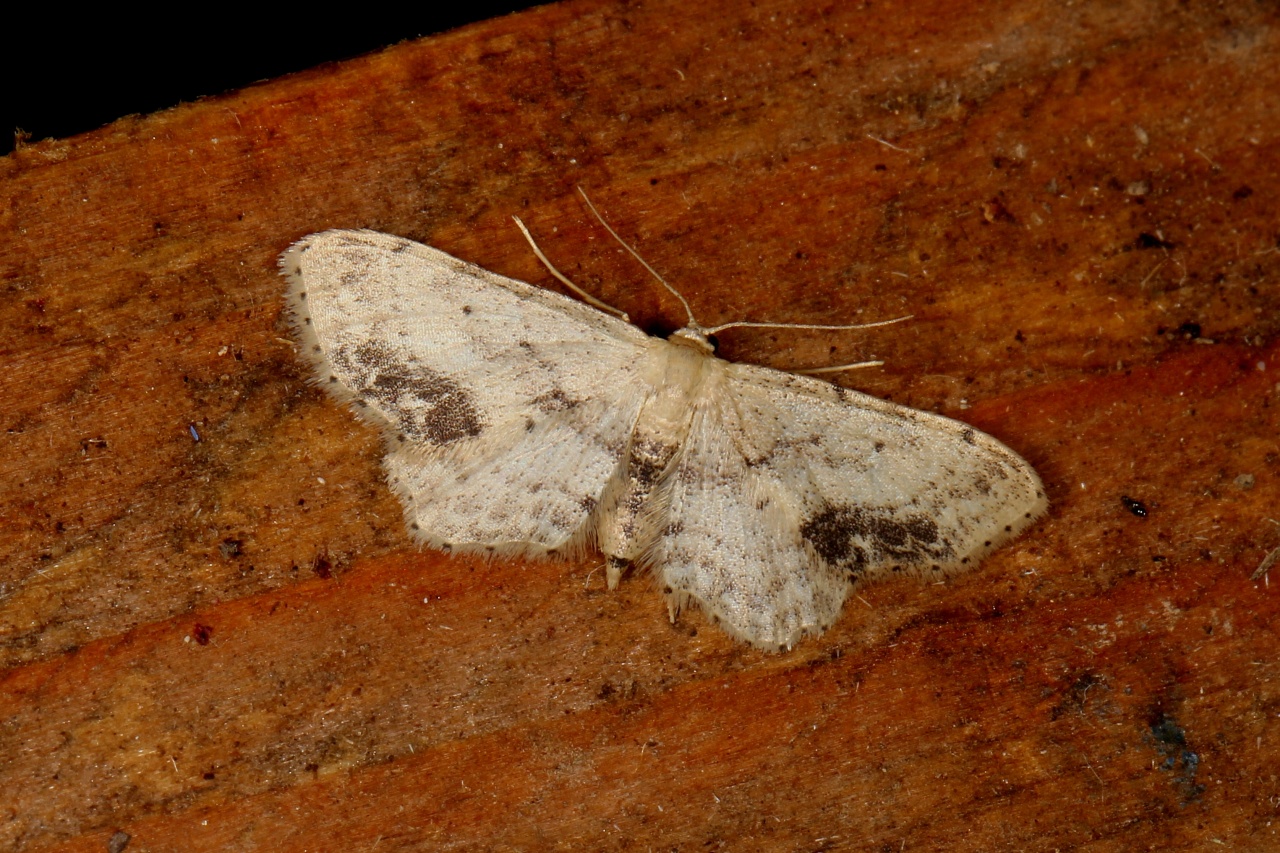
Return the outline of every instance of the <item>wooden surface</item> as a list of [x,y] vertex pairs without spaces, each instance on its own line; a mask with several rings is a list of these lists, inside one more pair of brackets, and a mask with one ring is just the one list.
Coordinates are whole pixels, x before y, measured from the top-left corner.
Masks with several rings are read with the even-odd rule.
[[[1265,850],[1278,848],[1278,583],[1249,577],[1280,540],[1280,297],[1280,15],[1272,4],[1086,3],[608,3],[557,4],[64,140],[33,143],[2,161],[0,401],[0,848],[24,850]],[[862,588],[833,631],[778,656],[738,646],[693,613],[670,625],[661,598],[643,576],[608,594],[597,558],[568,564],[460,559],[412,548],[380,471],[376,435],[307,384],[284,325],[275,256],[302,234],[330,227],[372,227],[421,240],[499,272],[554,287],[509,221],[519,213],[564,272],[650,329],[680,325],[680,308],[607,238],[572,193],[584,185],[617,229],[686,294],[704,324],[744,318],[834,323],[915,314],[911,322],[855,335],[741,330],[722,336],[725,357],[789,368],[882,357],[886,367],[837,376],[838,383],[963,419],[1007,442],[1039,469],[1053,502],[1049,516],[971,573],[940,584],[896,583]]]

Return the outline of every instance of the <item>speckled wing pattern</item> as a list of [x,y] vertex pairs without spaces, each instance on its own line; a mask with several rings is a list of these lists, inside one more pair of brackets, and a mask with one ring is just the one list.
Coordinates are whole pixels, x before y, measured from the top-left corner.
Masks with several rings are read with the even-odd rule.
[[900,573],[934,577],[970,566],[1023,529],[1048,506],[1040,481],[1024,460],[991,437],[955,420],[901,406],[810,378],[750,365],[721,363],[724,377],[706,383],[666,497],[670,524],[651,556],[676,602],[695,599],[732,634],[767,649],[788,647],[800,636],[825,630],[836,620],[851,585],[861,579]]
[[388,480],[404,502],[408,525],[421,543],[437,548],[535,556],[580,545],[588,535],[586,523],[624,451],[644,393],[643,383],[627,371],[649,337],[629,324],[553,292],[499,276],[418,243],[371,231],[328,231],[300,240],[282,258],[295,327],[320,384],[386,431]]
[[432,547],[504,555],[568,554],[596,546],[608,557],[611,587],[630,562],[651,567],[674,614],[696,601],[730,634],[757,646],[778,650],[832,625],[853,581],[896,572],[938,574],[968,566],[1027,526],[1047,505],[1039,479],[1027,463],[999,442],[961,423],[859,394],[814,379],[716,359],[695,327],[663,341],[567,297],[492,273],[412,241],[370,231],[328,231],[305,238],[281,256],[295,331],[321,385],[383,429],[388,449],[384,464],[417,541]]

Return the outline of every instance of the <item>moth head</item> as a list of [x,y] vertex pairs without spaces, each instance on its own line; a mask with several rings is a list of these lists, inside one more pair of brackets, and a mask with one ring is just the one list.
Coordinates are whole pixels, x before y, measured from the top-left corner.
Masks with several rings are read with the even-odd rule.
[[672,333],[667,339],[669,343],[690,348],[707,355],[714,355],[715,347],[706,332],[697,326],[687,326]]

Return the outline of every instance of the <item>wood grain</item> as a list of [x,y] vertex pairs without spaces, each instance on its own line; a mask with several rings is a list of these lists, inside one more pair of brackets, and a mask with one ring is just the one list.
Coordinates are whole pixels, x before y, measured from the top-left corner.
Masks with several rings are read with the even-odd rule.
[[[1280,291],[1280,13],[1266,4],[930,2],[887,4],[574,2],[541,8],[66,139],[29,144],[0,162],[1,401],[0,489],[0,846],[23,851],[413,849],[1035,850],[1272,849],[1277,823],[1277,597],[1253,571],[1280,542]],[[1037,466],[1053,502],[1049,516],[974,572],[938,585],[899,583],[862,588],[832,632],[779,656],[740,647],[692,613],[672,625],[646,577],[608,594],[598,564],[463,560],[412,548],[380,471],[377,437],[307,384],[285,329],[275,256],[300,235],[330,227],[370,227],[421,240],[500,273],[554,287],[508,219],[519,213],[565,273],[651,330],[681,325],[681,309],[611,242],[573,194],[580,184],[709,325],[735,319],[853,323],[913,313],[912,322],[852,335],[737,329],[720,340],[725,357],[789,368],[881,357],[886,367],[838,377],[847,386],[960,418],[1000,438]]]

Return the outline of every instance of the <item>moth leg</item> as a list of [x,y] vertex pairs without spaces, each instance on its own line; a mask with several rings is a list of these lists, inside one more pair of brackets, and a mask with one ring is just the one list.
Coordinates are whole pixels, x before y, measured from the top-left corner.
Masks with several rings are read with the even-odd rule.
[[622,576],[631,568],[631,560],[611,555],[607,555],[606,570],[607,585],[609,590],[617,590]]

